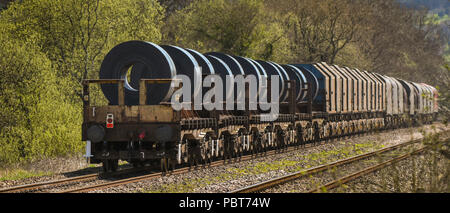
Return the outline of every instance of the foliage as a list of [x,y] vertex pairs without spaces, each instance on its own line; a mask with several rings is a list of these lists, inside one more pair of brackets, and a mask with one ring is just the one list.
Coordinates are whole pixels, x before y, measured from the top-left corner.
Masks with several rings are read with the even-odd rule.
[[442,76],[444,83],[441,87],[438,87],[439,93],[439,97],[441,105],[441,110],[444,117],[443,120],[446,124],[450,118],[450,65],[445,63],[444,67],[446,71]]
[[103,1],[97,0],[31,0],[15,2],[9,5],[8,9],[2,12],[0,21],[10,23],[9,33],[14,37],[24,39],[33,38],[50,60],[58,77],[68,78],[72,88],[68,95],[81,95],[80,83],[82,79],[97,77],[101,61],[108,51],[117,44],[128,40],[144,40],[158,43],[161,38],[160,28],[164,11],[156,0],[133,0],[119,1],[107,0]]
[[37,172],[32,172],[21,169],[14,169],[16,170],[8,171],[7,171],[3,174],[0,173],[0,181],[13,180],[20,180],[35,177],[48,176],[54,174],[50,172],[45,172],[41,171]]
[[0,12],[0,121],[0,161],[2,165],[34,160],[45,157],[62,156],[74,153],[80,153],[84,144],[80,141],[81,131],[81,80],[87,78],[96,78],[102,59],[111,48],[121,42],[129,40],[143,40],[159,42],[161,38],[160,26],[161,27],[164,10],[157,1],[139,0],[116,1],[84,0],[27,0],[10,3],[6,9]]
[[274,60],[282,61],[284,56],[288,55],[287,45],[288,41],[284,36],[284,30],[280,24],[276,21],[276,14],[269,14],[261,0],[201,0],[193,3],[187,7],[171,15],[168,19],[167,27],[165,30],[167,34],[166,41],[178,45],[196,49],[203,52],[212,51],[219,51],[231,54],[250,57],[257,59]]
[[343,0],[339,1],[329,0],[320,0],[322,1],[308,0],[297,1],[291,0],[287,0],[282,2],[274,1],[268,1],[271,6],[282,13],[288,14],[289,20],[284,24],[291,41],[291,46],[295,54],[295,60],[305,62],[315,62],[322,61],[334,63],[339,52],[356,39],[357,33],[361,27],[361,21],[363,16],[364,8],[360,7],[360,3]]
[[282,1],[266,0],[265,3],[272,11],[289,18],[283,19],[278,19],[285,30],[292,51],[289,63],[324,62],[357,68],[417,82],[422,82],[435,86],[441,87],[441,92],[445,90],[448,72],[443,68],[445,61],[445,48],[449,40],[445,33],[449,28],[440,21],[433,20],[434,16],[429,15],[428,10],[421,8],[417,9],[406,7],[395,0],[378,1],[372,0],[364,1],[342,0],[288,0]]
[[[79,138],[81,115],[81,109],[70,102],[60,91],[65,89],[58,85],[55,75],[52,70],[50,62],[33,41],[20,41],[9,37],[4,33],[0,33],[0,73],[1,77],[0,88],[0,122],[0,163],[11,163],[40,157],[62,155],[80,151],[81,145]],[[5,25],[1,25],[3,30]]]

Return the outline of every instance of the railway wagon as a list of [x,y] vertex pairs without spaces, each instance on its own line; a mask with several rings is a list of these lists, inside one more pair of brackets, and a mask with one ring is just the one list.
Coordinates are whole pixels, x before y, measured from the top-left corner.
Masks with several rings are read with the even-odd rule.
[[[437,90],[431,86],[390,77],[357,69],[324,63],[306,64],[279,64],[275,62],[258,60],[216,52],[202,54],[194,50],[168,45],[161,45],[140,41],[129,41],[116,46],[104,57],[97,80],[85,79],[83,83],[83,111],[82,140],[86,142],[86,156],[93,163],[102,163],[105,172],[117,170],[119,159],[127,161],[138,167],[148,164],[158,164],[164,172],[177,166],[194,165],[251,154],[255,155],[273,149],[283,149],[289,146],[298,146],[323,140],[328,140],[373,131],[418,125],[432,120],[438,109],[437,101]],[[109,104],[105,106],[91,106],[90,84],[99,84]],[[256,102],[273,104],[270,109],[261,105],[255,108],[249,107]],[[183,100],[181,109],[173,106],[174,101]],[[244,79],[241,84],[228,80]],[[276,108],[276,117],[269,113]],[[197,96],[210,101],[198,101]],[[208,108],[206,104],[214,104],[214,108]],[[267,115],[271,115],[273,119],[267,119]],[[192,101],[189,96],[195,97]]]

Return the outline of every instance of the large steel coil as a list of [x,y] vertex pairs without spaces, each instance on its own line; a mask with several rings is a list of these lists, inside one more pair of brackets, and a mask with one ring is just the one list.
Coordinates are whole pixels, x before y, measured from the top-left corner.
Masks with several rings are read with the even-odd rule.
[[[258,62],[265,70],[268,76],[276,75],[280,76],[282,75],[281,73],[275,65],[271,63],[264,61],[258,60],[255,62]],[[280,98],[284,90],[284,82],[283,78],[279,77],[279,92]]]
[[[233,96],[236,101],[237,97],[237,90],[243,88],[237,88],[237,84],[234,84],[234,95],[231,90],[226,88],[226,82],[227,76],[234,77],[238,75],[248,76],[253,75],[257,81],[258,91],[258,95],[264,95],[261,85],[261,80],[268,79],[273,75],[279,76],[279,88],[280,101],[286,101],[289,95],[289,91],[286,81],[295,80],[296,84],[296,90],[294,96],[297,101],[304,101],[308,94],[303,90],[308,82],[311,87],[309,91],[313,97],[317,96],[318,89],[317,80],[306,70],[300,67],[289,65],[281,65],[274,62],[258,60],[216,52],[211,52],[203,54],[191,49],[186,49],[170,45],[157,45],[150,42],[138,41],[129,41],[118,45],[111,50],[105,57],[101,66],[99,77],[101,79],[125,79],[125,105],[139,105],[139,80],[144,78],[149,79],[159,79],[166,78],[173,79],[176,75],[181,74],[188,76],[191,81],[191,97],[198,95],[203,95],[210,88],[195,87],[194,83],[199,84],[193,79],[201,80],[207,75],[216,74],[222,78],[224,91],[223,96],[224,100]],[[153,84],[147,85],[147,104],[158,104],[162,102],[170,101],[171,96],[175,90],[167,83],[163,84]],[[118,105],[118,90],[116,84],[103,84],[102,90],[111,105]]]
[[306,83],[306,79],[300,70],[296,69],[296,68],[289,65],[282,65],[282,66],[287,72],[291,80],[294,80],[296,84],[296,94],[295,99],[296,97],[296,101],[299,101],[303,98],[302,97],[306,95],[306,93],[302,92],[302,88],[305,83]]
[[281,90],[280,97],[280,101],[286,101],[289,93],[289,91],[286,81],[289,81],[290,79],[287,73],[283,67],[282,67],[278,64],[274,62],[269,62],[276,66],[276,67],[281,74],[278,76],[282,79],[283,79],[284,88],[282,92]]
[[[129,69],[135,66],[139,66],[139,75],[136,70],[136,74],[131,77],[132,86],[136,86],[141,78],[146,78],[150,79],[155,78],[173,78],[177,72],[175,65],[172,59],[164,49],[157,45],[149,42],[137,41],[128,41],[115,46],[105,57],[102,63],[99,74],[100,79],[125,79],[125,105],[139,105],[139,93],[138,88],[131,87],[130,83],[127,78],[127,76]],[[147,87],[147,99],[149,104],[157,104],[163,101],[168,101],[173,91],[169,84],[152,84]],[[103,93],[111,105],[118,105],[118,90],[116,84],[103,84],[101,87]]]
[[[319,82],[315,75],[307,68],[303,66],[292,64],[294,65],[288,65],[294,67],[295,67],[305,76],[306,80],[309,84],[311,88],[308,89],[309,92],[311,92],[311,96],[313,100],[315,100],[319,93]],[[306,100],[307,96],[303,96],[305,97],[301,100]]]
[[225,62],[219,58],[216,57],[211,55],[206,55],[206,57],[212,64],[215,70],[216,70],[216,74],[220,76],[222,79],[223,80],[222,84],[224,89],[223,92],[223,98],[224,100],[231,99],[233,95],[233,90],[227,90],[226,87],[226,80],[227,76],[233,76],[233,74],[231,70]]
[[[162,48],[167,51],[174,62],[177,71],[177,75],[184,75],[188,76],[191,81],[191,97],[194,97],[200,94],[201,87],[194,85],[194,78],[202,79],[202,75],[200,67],[195,58],[186,50],[182,48],[175,46],[165,45],[161,45]],[[207,69],[207,67],[204,68]]]

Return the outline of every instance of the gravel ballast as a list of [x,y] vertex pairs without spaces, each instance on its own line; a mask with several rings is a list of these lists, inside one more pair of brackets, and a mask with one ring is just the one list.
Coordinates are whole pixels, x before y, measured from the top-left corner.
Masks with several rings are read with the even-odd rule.
[[237,189],[291,173],[327,163],[341,159],[368,152],[385,147],[394,145],[414,139],[418,139],[423,137],[421,130],[428,132],[434,132],[446,130],[443,125],[435,124],[417,128],[403,129],[399,129],[392,131],[372,134],[338,141],[333,141],[320,145],[302,148],[291,152],[258,158],[252,160],[229,164],[205,169],[201,168],[184,174],[167,176],[106,189],[94,191],[100,193],[114,193],[118,192],[125,193],[141,192],[148,193],[160,192],[177,193],[187,192],[202,193],[212,193],[229,192]]
[[[403,129],[396,130],[355,137],[348,139],[336,140],[314,146],[309,146],[290,152],[269,156],[256,158],[252,160],[239,162],[208,168],[200,167],[187,173],[176,175],[171,175],[160,177],[146,181],[142,181],[95,191],[97,193],[129,193],[142,192],[146,193],[157,192],[227,192],[273,178],[282,176],[286,174],[331,162],[396,144],[423,137],[420,131],[433,132],[448,130],[444,125],[435,123],[434,125],[426,125],[422,127]],[[68,177],[68,174],[75,175],[80,175],[99,171],[99,168],[84,168],[70,172],[66,171],[63,173],[49,169],[44,171],[50,171],[55,173],[49,176],[36,177],[19,180],[0,181],[0,188],[5,188],[20,185],[38,182],[47,181]],[[107,180],[102,180],[98,182],[109,181]],[[95,182],[85,184],[91,184]]]

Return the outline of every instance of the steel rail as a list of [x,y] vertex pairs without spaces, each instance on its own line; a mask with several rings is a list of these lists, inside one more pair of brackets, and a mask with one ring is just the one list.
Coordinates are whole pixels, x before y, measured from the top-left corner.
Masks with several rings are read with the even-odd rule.
[[[230,159],[217,160],[210,163],[205,164],[201,164],[202,167],[213,167],[217,166],[224,165],[228,162],[229,163],[233,163],[255,159],[263,157],[270,156],[282,153],[288,153],[297,150],[301,147],[305,148],[306,146],[311,147],[316,146],[321,144],[321,141],[316,143],[312,143],[300,145],[289,147],[283,150],[282,149],[276,150],[271,150],[255,154],[244,155],[239,157],[234,157]],[[144,180],[147,180],[159,177],[164,176],[164,172],[157,172],[159,173],[154,173],[141,176],[133,177],[96,185],[88,186],[81,188],[75,189],[71,189],[60,192],[62,193],[76,193],[92,191],[110,187],[132,183]],[[190,167],[185,167],[176,169],[168,173],[168,175],[172,175],[186,173],[192,170]]]
[[[166,175],[162,172],[157,172],[159,173],[154,173],[140,176],[123,179],[105,183],[74,189],[71,189],[60,192],[62,193],[76,193],[92,191],[111,187],[116,186],[127,184],[160,177]],[[271,150],[266,152],[266,154],[259,156],[249,155],[245,155],[241,157],[230,158],[235,161],[230,162],[232,163],[250,160],[262,157],[278,154],[277,150]],[[202,167],[207,168],[214,167],[226,164],[230,159],[226,159],[224,160],[220,160],[214,161],[208,164],[202,164]],[[176,169],[167,173],[169,175],[181,174],[186,173],[191,171],[193,169],[190,167],[181,167],[183,168]],[[295,150],[296,149],[292,149],[287,151],[288,152]],[[196,168],[198,167],[194,167],[194,169]]]
[[[114,175],[125,174],[131,172],[145,171],[147,167],[135,169],[123,170],[110,174],[99,173],[63,179],[38,183],[22,185],[4,189],[0,189],[0,193],[7,193],[25,191],[29,191],[35,189],[43,188],[47,186],[58,185],[79,181],[80,182],[98,178],[103,175]],[[223,160],[218,160],[205,164],[200,164],[204,167],[211,167],[224,165],[228,162],[232,163],[250,160],[282,153],[288,153],[297,150],[302,147],[304,148],[316,146],[322,144],[322,141],[315,143],[311,143],[289,147],[283,150],[271,150],[255,154],[245,155]],[[137,182],[142,180],[155,178],[164,175],[164,172],[160,172],[134,177],[101,184],[63,191],[63,193],[84,192],[130,183]],[[344,161],[348,161],[351,159],[346,159],[340,162],[334,162],[336,165],[326,165],[315,167],[306,171],[298,172],[299,173],[305,173],[310,174],[322,171],[329,167],[347,163]],[[190,172],[191,167],[183,167],[169,172],[169,174],[178,174]],[[231,193],[237,193],[254,192],[243,189],[234,191]],[[405,145],[415,143],[423,139],[418,139],[416,140],[407,142],[402,144]],[[402,145],[401,143],[384,149],[393,149]],[[358,157],[363,158],[370,153],[355,156],[354,158]],[[383,152],[382,150],[375,151],[379,153]],[[294,179],[297,177],[292,177],[289,179]],[[303,176],[297,174],[298,177]],[[441,134],[441,132],[436,134]]]
[[143,167],[141,168],[135,168],[120,170],[116,172],[108,173],[97,173],[78,176],[74,177],[66,178],[55,180],[28,184],[16,186],[8,188],[0,189],[0,193],[6,193],[21,192],[34,190],[44,188],[51,186],[60,185],[76,182],[82,182],[89,181],[103,177],[111,177],[119,175],[121,175],[129,173],[145,171],[149,167]]
[[395,145],[381,149],[371,152],[362,154],[352,157],[341,160],[335,161],[331,163],[314,167],[313,168],[296,172],[280,177],[252,185],[236,190],[229,192],[232,193],[250,193],[262,191],[287,182],[303,177],[323,171],[327,170],[336,166],[339,166],[347,164],[363,159],[370,157],[399,148],[405,146],[416,143],[420,142],[424,139],[417,139],[414,140]]
[[[133,177],[119,180],[80,188],[75,189],[71,189],[60,192],[62,193],[75,193],[86,192],[117,186],[136,182],[140,181],[147,180],[163,176],[165,174],[162,172],[157,172],[159,173],[154,173],[141,176]],[[251,160],[263,157],[275,155],[280,154],[280,150],[270,150],[265,152],[259,153],[255,155],[251,154],[252,155],[244,155],[240,157],[236,157],[229,159],[217,160],[210,163],[205,164],[201,164],[202,167],[207,168],[214,167],[227,164],[227,162],[235,163],[238,162]],[[187,173],[193,169],[189,167],[184,167],[182,168],[176,169],[166,174],[170,175],[180,174]],[[288,153],[297,150],[297,147],[289,147],[282,153]],[[310,145],[311,148],[314,145]]]
[[[8,188],[0,189],[0,193],[8,193],[29,191],[44,188],[50,186],[66,184],[74,182],[80,182],[92,180],[96,179],[102,176],[109,176],[125,174],[130,172],[134,172],[145,171],[146,166],[137,170],[133,169],[122,170],[115,173],[108,174],[102,173],[98,173],[62,179],[50,181],[21,185]],[[238,161],[242,161],[254,159],[258,157],[263,157],[269,155],[274,155],[279,150],[270,150],[265,153],[263,152],[256,155],[246,155],[239,157],[235,157],[230,160],[235,160],[231,163]],[[224,160],[214,161],[209,164],[203,164],[203,166],[216,166],[225,164],[230,159]],[[164,174],[161,172],[157,173],[154,173],[146,176],[148,178],[160,176]],[[289,147],[286,152],[290,152],[296,150],[296,147]],[[179,170],[183,170],[187,169],[190,170],[188,167],[177,169]],[[178,170],[174,170],[174,172]],[[71,190],[67,190],[68,192]]]
[[36,189],[43,188],[48,186],[64,184],[74,182],[78,182],[85,181],[98,178],[100,174],[96,173],[97,174],[92,174],[74,177],[70,178],[66,178],[58,180],[44,182],[36,183],[29,184],[16,186],[4,189],[0,189],[0,193],[10,193],[15,192],[28,191]]
[[363,169],[359,171],[338,179],[330,182],[315,189],[308,191],[308,193],[312,193],[319,192],[324,189],[328,190],[331,189],[336,188],[341,185],[356,179],[360,177],[376,171],[408,158],[412,156],[420,153],[424,151],[430,147],[426,146],[414,151],[400,156],[395,158],[376,165]]

